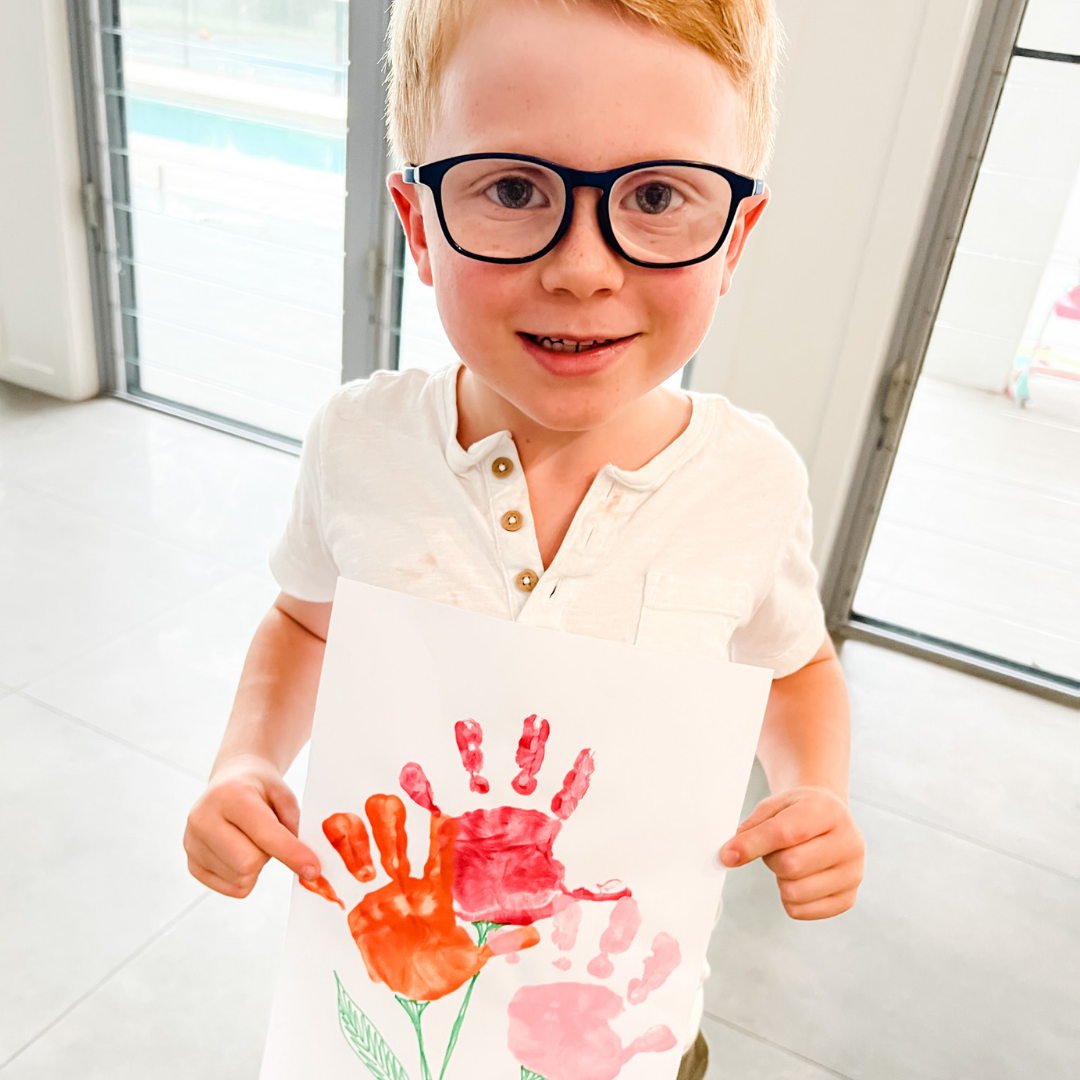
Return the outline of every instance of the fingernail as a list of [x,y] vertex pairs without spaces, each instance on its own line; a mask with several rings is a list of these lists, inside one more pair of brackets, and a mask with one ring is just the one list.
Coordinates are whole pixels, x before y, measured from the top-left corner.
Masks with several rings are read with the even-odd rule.
[[308,881],[314,881],[319,875],[318,867],[306,866],[301,869],[300,874],[301,877]]

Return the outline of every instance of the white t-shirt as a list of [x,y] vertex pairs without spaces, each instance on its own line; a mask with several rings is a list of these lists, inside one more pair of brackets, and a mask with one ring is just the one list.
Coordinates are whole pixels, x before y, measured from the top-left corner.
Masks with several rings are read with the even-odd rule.
[[[811,517],[806,470],[794,449],[766,418],[739,410],[722,397],[691,393],[692,416],[686,431],[642,468],[631,472],[607,465],[596,476],[550,566],[544,571],[530,515],[526,481],[510,432],[495,433],[465,449],[457,442],[457,365],[430,374],[417,370],[377,373],[368,380],[345,384],[316,412],[305,440],[291,515],[268,561],[282,591],[313,603],[332,601],[338,576],[526,624],[771,668],[778,679],[804,666],[822,644],[826,629],[811,558]],[[700,993],[689,1040],[697,1033],[704,1001]]]

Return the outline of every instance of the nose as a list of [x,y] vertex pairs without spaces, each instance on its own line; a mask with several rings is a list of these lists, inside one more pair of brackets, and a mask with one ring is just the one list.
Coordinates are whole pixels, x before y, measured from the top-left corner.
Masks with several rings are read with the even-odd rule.
[[617,292],[621,287],[626,276],[623,261],[607,244],[599,227],[598,208],[601,192],[593,188],[579,188],[574,190],[574,204],[571,222],[567,232],[552,251],[541,260],[541,280],[544,287],[553,292],[568,292],[582,300],[600,292]]

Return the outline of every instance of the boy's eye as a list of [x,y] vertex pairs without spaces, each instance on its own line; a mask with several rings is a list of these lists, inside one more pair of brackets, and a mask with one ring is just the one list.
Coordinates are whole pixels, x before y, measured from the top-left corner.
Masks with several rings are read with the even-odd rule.
[[495,202],[508,209],[525,209],[532,203],[535,192],[535,185],[526,178],[518,176],[503,177],[487,188],[485,193]]
[[642,212],[650,214],[660,214],[670,205],[672,197],[672,189],[667,185],[655,182],[637,187],[635,191],[635,196],[638,207]]
[[646,214],[659,215],[670,209],[677,208],[684,201],[681,195],[671,185],[657,181],[652,181],[636,187],[633,192],[634,199],[637,209]]

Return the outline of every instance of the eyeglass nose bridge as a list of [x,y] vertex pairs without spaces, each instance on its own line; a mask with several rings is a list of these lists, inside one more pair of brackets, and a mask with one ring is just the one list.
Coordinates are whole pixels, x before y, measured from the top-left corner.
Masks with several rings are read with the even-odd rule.
[[[616,255],[624,259],[626,255],[615,237],[610,216],[610,195],[618,177],[610,178],[609,174],[574,171],[569,175],[562,176],[565,189],[565,205],[562,218],[553,238],[537,258],[554,250],[570,231],[576,206],[575,191],[584,188],[600,191],[595,208],[595,215],[601,236],[608,248]],[[575,183],[579,179],[586,182]]]

